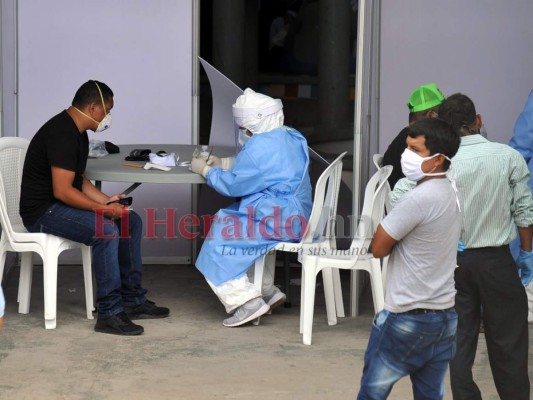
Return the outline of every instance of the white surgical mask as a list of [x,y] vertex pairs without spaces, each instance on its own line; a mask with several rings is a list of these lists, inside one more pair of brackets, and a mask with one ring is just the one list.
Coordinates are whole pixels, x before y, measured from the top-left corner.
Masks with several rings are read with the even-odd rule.
[[[456,202],[459,212],[461,212],[461,206],[459,198],[459,195],[455,179],[455,174],[450,164],[448,171],[435,173],[424,173],[421,167],[423,162],[439,155],[440,153],[427,157],[423,157],[412,151],[406,148],[402,154],[401,160],[402,172],[410,180],[418,182],[423,178],[427,176],[441,176],[446,175],[451,184],[452,188],[455,192]],[[447,160],[451,162],[450,158],[444,156]]]
[[[429,160],[441,154],[438,153],[428,157],[423,157],[409,149],[407,147],[402,154],[401,159],[401,165],[403,174],[409,179],[413,181],[417,182],[427,176],[439,176],[446,175],[447,172],[430,173],[426,173],[422,171],[422,163],[427,160]],[[448,160],[450,159],[445,156]]]

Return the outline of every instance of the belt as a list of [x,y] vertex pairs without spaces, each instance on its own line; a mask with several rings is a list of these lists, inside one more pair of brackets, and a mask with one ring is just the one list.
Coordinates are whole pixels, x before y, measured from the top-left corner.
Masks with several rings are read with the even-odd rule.
[[409,314],[411,315],[416,314],[420,314],[441,313],[445,313],[450,311],[454,311],[454,307],[446,309],[432,309],[418,308],[399,313],[397,314]]

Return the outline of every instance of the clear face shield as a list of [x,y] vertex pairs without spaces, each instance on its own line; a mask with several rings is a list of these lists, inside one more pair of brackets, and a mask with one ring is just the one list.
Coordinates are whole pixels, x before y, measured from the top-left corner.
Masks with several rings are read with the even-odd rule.
[[241,108],[233,107],[234,124],[235,142],[237,151],[240,151],[244,145],[250,138],[252,134],[266,132],[270,131],[269,127],[263,123],[267,120],[269,116],[279,111],[283,108],[280,100],[277,100],[275,105],[262,108]]

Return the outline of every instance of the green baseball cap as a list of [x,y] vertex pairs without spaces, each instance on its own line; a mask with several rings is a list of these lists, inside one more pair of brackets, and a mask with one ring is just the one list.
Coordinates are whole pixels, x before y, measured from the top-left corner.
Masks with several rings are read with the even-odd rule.
[[417,112],[427,110],[431,108],[441,104],[445,98],[441,91],[435,83],[429,83],[419,87],[412,92],[407,105],[410,112]]

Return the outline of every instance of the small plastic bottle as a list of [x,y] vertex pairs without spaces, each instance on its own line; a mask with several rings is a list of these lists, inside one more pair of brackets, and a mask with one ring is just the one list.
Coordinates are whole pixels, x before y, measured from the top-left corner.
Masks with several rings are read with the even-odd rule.
[[209,146],[205,145],[202,145],[201,147],[200,158],[204,158],[204,159],[208,157],[209,155]]

